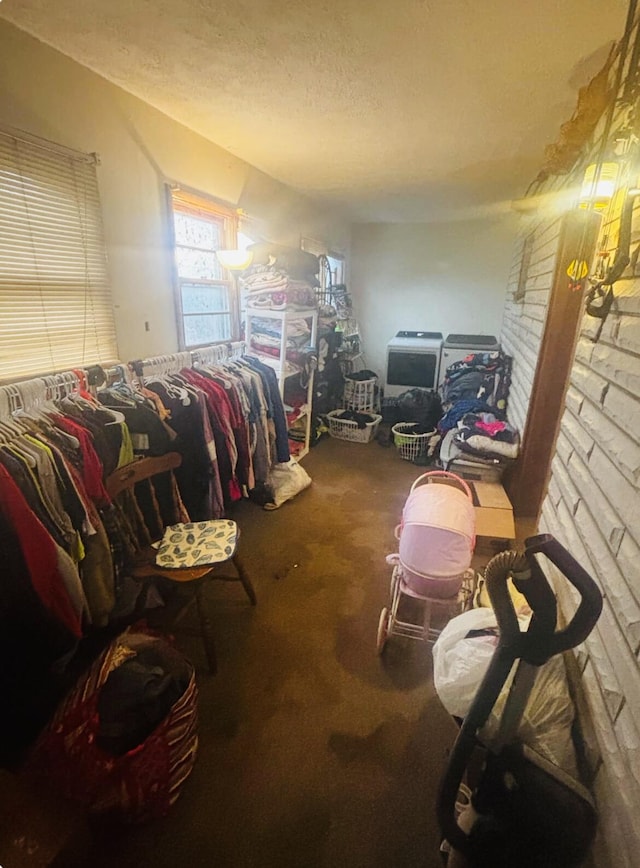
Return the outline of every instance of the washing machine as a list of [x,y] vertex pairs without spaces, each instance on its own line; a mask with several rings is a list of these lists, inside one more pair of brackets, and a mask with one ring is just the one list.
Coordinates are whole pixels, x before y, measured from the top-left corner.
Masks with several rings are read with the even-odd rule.
[[443,344],[438,384],[441,387],[446,375],[447,368],[456,362],[462,360],[471,353],[500,351],[500,345],[495,336],[479,334],[449,334]]
[[443,344],[443,336],[441,332],[413,331],[399,331],[387,344],[387,362],[384,394],[386,398],[394,398],[411,388],[418,387],[437,390],[440,373],[440,361]]

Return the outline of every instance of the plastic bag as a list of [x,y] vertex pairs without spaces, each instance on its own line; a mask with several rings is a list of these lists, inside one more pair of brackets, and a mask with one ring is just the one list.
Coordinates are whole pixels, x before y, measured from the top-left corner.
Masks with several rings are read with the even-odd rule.
[[433,647],[434,685],[439,697],[449,714],[456,717],[462,718],[466,715],[498,643],[498,634],[465,638],[470,631],[496,628],[497,624],[494,612],[489,608],[475,608],[451,619],[442,631]]
[[299,463],[292,459],[288,462],[275,464],[269,476],[268,485],[272,492],[273,500],[263,506],[266,510],[273,510],[279,508],[283,503],[292,498],[310,485],[312,480]]
[[424,432],[434,430],[442,416],[442,406],[440,397],[437,392],[422,388],[413,388],[402,393],[397,399],[397,412],[399,420],[417,423]]
[[[497,622],[493,608],[476,608],[455,617],[445,627],[433,647],[434,685],[438,696],[449,713],[457,717],[464,718],[478,689],[498,643]],[[539,669],[518,730],[518,739],[574,777],[577,773],[576,758],[571,733],[574,716],[574,708],[567,684],[564,662],[561,655],[556,655]],[[501,692],[481,734],[482,740],[488,743],[496,732],[513,677],[515,666]],[[522,630],[527,628],[529,617],[520,615],[519,620]],[[470,630],[477,634],[469,636]]]

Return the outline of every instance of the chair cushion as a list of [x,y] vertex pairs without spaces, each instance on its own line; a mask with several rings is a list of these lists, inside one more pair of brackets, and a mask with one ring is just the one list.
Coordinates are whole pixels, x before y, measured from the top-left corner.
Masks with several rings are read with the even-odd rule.
[[166,528],[158,549],[155,561],[157,566],[165,568],[184,568],[209,565],[225,561],[232,557],[236,549],[238,533],[237,525],[233,520],[216,520],[175,524]]

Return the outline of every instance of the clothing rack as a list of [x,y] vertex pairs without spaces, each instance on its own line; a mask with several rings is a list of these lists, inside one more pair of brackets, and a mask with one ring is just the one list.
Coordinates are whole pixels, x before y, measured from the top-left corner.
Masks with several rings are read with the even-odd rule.
[[131,365],[123,364],[116,364],[102,370],[103,377],[96,380],[95,385],[100,386],[109,387],[117,383],[126,383],[133,386],[133,379]]
[[182,368],[195,367],[199,364],[208,365],[215,365],[243,355],[245,351],[245,343],[240,341],[202,347],[195,350],[162,355],[141,360],[137,360],[129,363],[132,370],[140,377],[178,373]]
[[198,365],[208,365],[215,366],[231,359],[238,358],[245,354],[246,346],[245,341],[238,341],[225,344],[221,344],[200,348],[191,352],[192,359],[191,363],[193,367],[198,367]]
[[137,360],[130,362],[130,366],[139,378],[143,378],[146,376],[172,374],[178,373],[182,369],[186,367],[191,367],[191,351],[185,351],[172,354],[167,354],[141,360]]
[[87,386],[87,372],[77,369],[39,377],[12,384],[0,386],[0,418],[7,418],[20,411],[28,412],[37,408],[50,401],[60,399]]
[[28,412],[52,400],[58,400],[80,390],[94,391],[96,387],[122,382],[132,383],[132,370],[139,377],[176,373],[186,367],[196,367],[200,365],[215,365],[243,355],[246,347],[243,340],[203,347],[196,350],[164,355],[103,368],[97,364],[85,369],[80,368],[41,376],[18,382],[0,386],[0,418],[8,418],[21,411]]

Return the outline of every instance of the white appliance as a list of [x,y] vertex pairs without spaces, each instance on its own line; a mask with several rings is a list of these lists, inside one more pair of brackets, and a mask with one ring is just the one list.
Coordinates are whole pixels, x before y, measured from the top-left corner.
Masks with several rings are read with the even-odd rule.
[[471,353],[500,351],[500,345],[494,335],[469,334],[449,334],[443,344],[438,384],[439,388],[443,384],[447,368],[454,363],[462,360]]
[[440,368],[440,360],[443,343],[443,335],[439,332],[415,331],[400,331],[387,343],[387,358],[385,388],[384,392],[385,398],[395,398],[410,388],[418,387],[437,390]]

